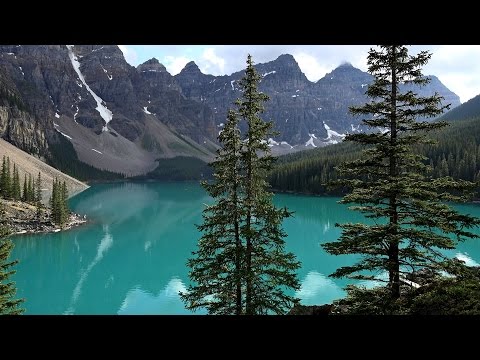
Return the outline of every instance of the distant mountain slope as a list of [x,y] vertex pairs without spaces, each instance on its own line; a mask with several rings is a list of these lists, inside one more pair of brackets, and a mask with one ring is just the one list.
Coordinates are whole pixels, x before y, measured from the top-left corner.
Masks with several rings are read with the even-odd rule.
[[[170,159],[177,158],[183,164],[198,164],[199,174],[204,174],[201,164],[212,160],[218,147],[217,137],[225,122],[227,111],[241,94],[238,82],[245,75],[243,70],[230,75],[216,76],[203,74],[194,62],[189,62],[178,75],[172,76],[158,60],[151,59],[136,67],[129,65],[117,45],[0,45],[0,137],[20,148],[82,178],[114,178],[116,172],[129,177],[169,173]],[[260,89],[272,98],[266,105],[264,119],[273,121],[280,135],[268,141],[273,153],[278,154],[319,147],[340,142],[346,132],[360,131],[360,118],[353,118],[348,112],[349,106],[365,102],[365,90],[372,79],[370,75],[348,64],[342,64],[315,83],[308,81],[292,55],[284,54],[272,61],[255,65],[262,77]],[[441,84],[437,77],[432,77],[432,84],[418,91],[424,96],[437,91],[455,106],[460,103],[458,97]],[[200,160],[186,161],[186,157]]]
[[446,121],[456,121],[460,120],[465,119],[480,117],[480,95],[478,95],[457,107],[454,108],[443,115],[440,119]]
[[[373,80],[371,75],[358,69],[347,63],[342,64],[315,83],[309,81],[303,73],[292,55],[285,54],[272,61],[255,65],[256,69],[263,77],[259,86],[260,90],[269,95],[271,100],[266,103],[264,116],[265,120],[273,120],[275,127],[281,134],[270,142],[273,153],[281,153],[309,149],[339,142],[343,139],[344,133],[359,131],[361,119],[350,115],[348,110],[349,106],[361,104],[368,100],[365,95],[368,86]],[[237,83],[243,75],[243,70],[230,75],[216,76],[203,74],[194,62],[190,62],[175,78],[186,97],[209,105],[214,111],[215,122],[219,131],[225,122],[227,111],[241,94]],[[436,91],[445,98],[444,103],[451,103],[452,107],[460,105],[460,98],[447,88],[434,76],[430,76],[431,82],[425,87],[412,89],[423,96],[433,95]]]
[[[335,168],[345,161],[350,161],[360,157],[363,147],[351,142],[343,142],[334,145],[322,148],[290,154],[279,157],[277,164],[270,175],[270,183],[275,190],[279,191],[322,194],[327,193],[326,182],[339,179]],[[455,121],[445,128],[431,133],[430,137],[438,141],[438,145],[425,145],[417,146],[418,153],[425,155],[428,159],[426,163],[433,167],[433,176],[451,176],[455,178],[478,182],[480,178],[480,116],[473,119]]]
[[87,189],[89,186],[82,182],[70,176],[65,174],[46,164],[40,160],[9,143],[2,139],[0,139],[0,161],[2,161],[4,155],[9,157],[13,168],[13,161],[19,169],[19,173],[21,184],[23,184],[24,174],[31,174],[35,180],[40,171],[42,183],[41,185],[43,202],[46,203],[51,195],[52,182],[54,178],[58,178],[61,182],[65,181],[70,195],[71,196],[75,195]]
[[157,60],[150,60],[136,68],[128,64],[119,48],[112,45],[22,45],[12,46],[2,45],[0,51],[0,136],[30,153],[35,153],[47,159],[51,156],[51,146],[59,143],[59,135],[73,144],[79,160],[98,168],[129,175],[145,174],[157,166],[156,159],[180,156],[193,156],[205,161],[211,159],[216,146],[216,132],[211,109],[199,103],[185,98],[174,79]]

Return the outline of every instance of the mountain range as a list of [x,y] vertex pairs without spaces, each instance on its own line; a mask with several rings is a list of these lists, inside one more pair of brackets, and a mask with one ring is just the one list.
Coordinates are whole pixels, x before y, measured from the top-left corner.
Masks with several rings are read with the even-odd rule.
[[[225,122],[227,111],[241,94],[238,82],[244,75],[243,71],[221,76],[203,74],[194,62],[189,62],[179,74],[172,76],[158,60],[153,58],[136,67],[129,65],[116,45],[0,45],[0,136],[14,145],[71,173],[73,168],[92,174],[98,169],[130,176],[135,176],[153,172],[164,159],[193,157],[202,162],[211,161],[218,146],[217,137]],[[347,132],[361,131],[359,125],[361,120],[348,114],[348,106],[364,103],[366,87],[372,82],[372,76],[345,62],[316,82],[309,82],[292,55],[285,54],[272,61],[256,65],[257,71],[263,76],[259,88],[271,98],[266,104],[264,119],[273,121],[280,134],[268,141],[275,154],[315,148],[339,142]],[[437,91],[453,107],[460,105],[459,97],[443,85],[438,78],[430,75],[431,83],[423,88],[415,89],[420,95],[430,95]]]

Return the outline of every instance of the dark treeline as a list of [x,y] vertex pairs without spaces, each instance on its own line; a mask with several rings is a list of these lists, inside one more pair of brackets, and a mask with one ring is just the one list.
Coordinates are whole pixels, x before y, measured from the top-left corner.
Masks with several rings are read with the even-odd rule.
[[[269,181],[275,191],[320,194],[326,194],[328,190],[325,184],[339,179],[335,167],[346,161],[350,161],[361,156],[360,146],[350,143],[341,143],[322,148],[295,153],[280,157],[275,167],[270,174]],[[417,145],[418,152],[428,157],[427,163],[432,167],[432,173],[433,177],[445,176],[477,182],[480,180],[480,118],[453,122],[446,128],[430,135],[439,143],[435,145]]]
[[51,211],[51,219],[53,223],[62,227],[66,224],[70,213],[70,210],[68,204],[68,192],[65,180],[62,184],[57,178],[53,181],[52,188],[52,195],[49,202],[50,207]]
[[11,163],[9,157],[3,156],[3,157],[0,175],[0,194],[3,199],[23,201],[34,205],[38,200],[36,197],[36,192],[37,182],[33,178],[31,174],[24,174],[23,185],[22,187],[18,169],[15,163]]

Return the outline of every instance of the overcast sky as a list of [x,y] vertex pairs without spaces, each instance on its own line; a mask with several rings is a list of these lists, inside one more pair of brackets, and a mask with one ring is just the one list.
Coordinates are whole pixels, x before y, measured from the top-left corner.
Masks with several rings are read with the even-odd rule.
[[[205,74],[219,75],[230,74],[244,68],[247,54],[251,54],[255,63],[260,63],[272,61],[282,54],[292,54],[307,77],[310,81],[316,81],[335,68],[343,62],[349,62],[354,66],[362,70],[367,71],[366,58],[370,45],[239,45],[119,45],[127,60],[131,65],[136,66],[153,57],[157,58],[167,69],[173,75],[179,73],[186,63],[193,60]],[[480,45],[444,45],[424,46],[416,45],[410,47],[410,52],[415,53],[421,50],[429,50],[433,53],[431,60],[424,68],[424,75],[435,75],[452,91],[459,95],[462,103],[480,94]]]

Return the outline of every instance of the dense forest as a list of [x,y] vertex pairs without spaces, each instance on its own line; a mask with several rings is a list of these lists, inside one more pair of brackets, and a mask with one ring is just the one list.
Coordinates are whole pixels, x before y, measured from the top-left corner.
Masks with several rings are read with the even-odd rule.
[[[276,166],[270,174],[269,180],[274,190],[282,192],[293,192],[315,194],[324,194],[330,191],[325,184],[339,179],[335,167],[344,162],[352,160],[361,156],[361,149],[358,145],[346,142],[312,150],[304,151],[279,157]],[[432,167],[432,173],[433,177],[445,176],[477,182],[480,180],[480,116],[472,119],[454,121],[446,128],[433,133],[431,137],[439,142],[435,145],[417,145],[418,152],[428,157],[427,163]]]

